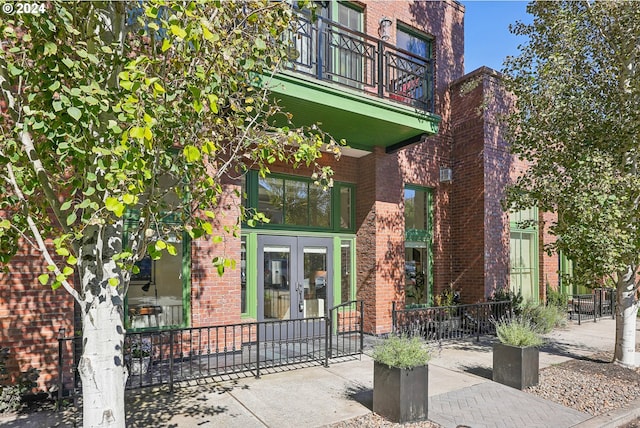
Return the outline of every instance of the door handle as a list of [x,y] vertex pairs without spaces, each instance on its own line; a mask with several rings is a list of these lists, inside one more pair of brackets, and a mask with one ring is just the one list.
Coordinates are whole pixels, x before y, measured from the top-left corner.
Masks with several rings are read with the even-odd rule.
[[296,288],[298,292],[298,297],[299,311],[302,312],[304,311],[304,303],[303,288],[300,283],[296,283]]

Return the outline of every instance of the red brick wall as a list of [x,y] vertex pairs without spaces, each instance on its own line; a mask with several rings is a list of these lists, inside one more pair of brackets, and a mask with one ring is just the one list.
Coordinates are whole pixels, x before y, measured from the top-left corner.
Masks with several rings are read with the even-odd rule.
[[540,291],[539,296],[542,301],[546,301],[546,294],[547,284],[557,291],[559,283],[559,258],[557,253],[548,254],[544,249],[544,245],[555,242],[556,238],[549,233],[549,228],[557,219],[557,215],[552,213],[541,213],[539,215],[542,225],[539,232],[539,256],[540,266],[539,287]]
[[357,203],[356,212],[358,277],[357,282],[358,298],[365,301],[365,331],[373,333],[385,333],[391,330],[391,308],[393,300],[404,303],[404,185],[409,184],[427,187],[434,189],[434,218],[433,275],[435,288],[441,291],[451,280],[451,264],[450,239],[451,223],[449,211],[450,185],[439,183],[439,168],[450,164],[451,127],[449,123],[451,116],[448,84],[463,75],[463,6],[451,1],[437,2],[411,2],[377,1],[365,3],[365,26],[367,33],[377,37],[379,21],[384,16],[392,18],[390,43],[395,44],[396,29],[399,22],[416,29],[433,38],[434,56],[436,63],[436,114],[442,117],[439,134],[392,154],[388,154],[381,148],[377,148],[372,154],[358,160]]
[[211,238],[192,240],[191,303],[191,325],[195,327],[239,323],[241,319],[241,291],[240,267],[238,263],[235,269],[227,268],[222,276],[218,275],[217,267],[211,261],[216,257],[225,257],[237,261],[241,260],[241,241],[239,236],[235,237],[223,231],[225,226],[232,228],[236,224],[239,214],[240,198],[232,191],[239,185],[227,184],[224,188],[224,192],[220,200],[220,209],[217,214],[214,230],[218,230],[223,239],[221,243],[214,243]]
[[53,290],[48,286],[41,285],[37,278],[41,274],[46,272],[46,265],[39,251],[22,242],[20,250],[13,259],[8,272],[0,272],[0,342],[0,346],[10,348],[10,359],[8,363],[8,369],[13,376],[34,367],[40,370],[38,389],[47,390],[57,381],[58,331],[62,328],[66,328],[66,336],[73,336],[74,300],[63,288]]

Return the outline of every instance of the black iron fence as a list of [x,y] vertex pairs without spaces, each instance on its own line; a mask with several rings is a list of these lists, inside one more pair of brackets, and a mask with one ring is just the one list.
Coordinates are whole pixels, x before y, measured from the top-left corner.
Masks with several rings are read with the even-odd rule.
[[616,290],[608,288],[597,288],[590,294],[572,295],[568,296],[568,305],[569,319],[577,319],[579,325],[584,320],[592,320],[596,322],[598,318],[608,317],[615,318]]
[[[330,359],[361,354],[363,347],[363,301],[351,301],[332,308],[325,317],[244,323],[228,325],[125,333],[124,359],[129,373],[125,389],[133,389],[151,386],[168,385],[170,392],[176,382],[219,377],[224,375],[248,372],[259,378],[263,370],[276,367],[304,363],[316,363],[328,366]],[[81,384],[77,369],[78,357],[82,351],[80,337],[65,337],[62,329],[58,341],[58,406],[64,398],[74,399],[81,393]]]
[[387,98],[429,112],[434,112],[434,60],[416,55],[361,32],[350,29],[330,20],[320,17],[313,21],[303,16],[298,16],[296,27],[290,36],[293,52],[291,61],[288,68],[324,81],[328,81],[368,92],[375,96]]
[[392,308],[393,333],[404,334],[412,336],[417,335],[422,337],[429,341],[449,340],[475,337],[479,340],[481,335],[495,335],[495,321],[501,320],[514,315],[510,301],[501,301],[497,302],[489,302],[451,306],[429,307],[410,308],[398,309],[394,301]]

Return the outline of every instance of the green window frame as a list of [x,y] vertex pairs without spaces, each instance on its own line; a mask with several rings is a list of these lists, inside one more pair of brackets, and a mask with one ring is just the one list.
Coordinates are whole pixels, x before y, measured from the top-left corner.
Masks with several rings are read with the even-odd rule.
[[[433,189],[417,185],[405,184],[404,194],[405,244],[405,304],[429,304],[432,298],[433,290]],[[417,213],[420,208],[420,214]]]
[[539,302],[539,279],[538,228],[537,224],[538,216],[538,211],[536,206],[518,211],[512,211],[509,213],[510,225],[510,290],[516,293],[520,292],[525,300],[529,300],[535,302]]
[[[317,223],[313,225],[311,219],[314,219],[313,207],[317,205],[311,196],[314,192],[308,189],[321,192],[320,187],[315,185],[311,179],[304,177],[281,174],[269,174],[263,179],[283,182],[283,188],[281,192],[282,202],[281,222],[259,223],[252,227],[257,229],[278,230],[323,231],[338,233],[349,233],[355,231],[355,185],[342,182],[334,182],[334,186],[327,190],[328,194],[329,210],[328,222],[324,224]],[[259,193],[261,179],[257,171],[251,170],[243,178],[243,205],[250,211],[260,211]],[[287,196],[288,183],[291,188],[297,186],[301,188],[305,185],[307,190],[306,213],[307,222],[295,221],[287,221],[293,218],[287,205],[291,193]],[[350,206],[345,214],[345,203]],[[245,221],[242,228],[249,228]]]

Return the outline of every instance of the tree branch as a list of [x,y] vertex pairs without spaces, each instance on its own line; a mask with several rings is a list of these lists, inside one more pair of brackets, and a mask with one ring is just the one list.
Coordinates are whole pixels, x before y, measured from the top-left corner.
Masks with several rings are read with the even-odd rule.
[[[62,273],[51,255],[31,215],[27,214],[26,217],[27,222],[39,249],[43,254],[45,261],[50,265],[55,267],[54,272],[57,276],[62,275]],[[17,182],[11,163],[7,163],[7,169],[10,181],[13,186],[16,196],[22,201],[26,203],[27,202]],[[70,283],[65,279],[61,281],[61,283],[65,290],[80,304],[82,303],[80,296]]]
[[71,230],[63,220],[58,197],[50,185],[47,173],[36,151],[29,133],[25,131],[26,132],[21,132],[21,141],[24,149],[28,156],[36,175],[36,177],[45,194],[45,196],[51,207],[58,223],[65,233],[69,233]]

